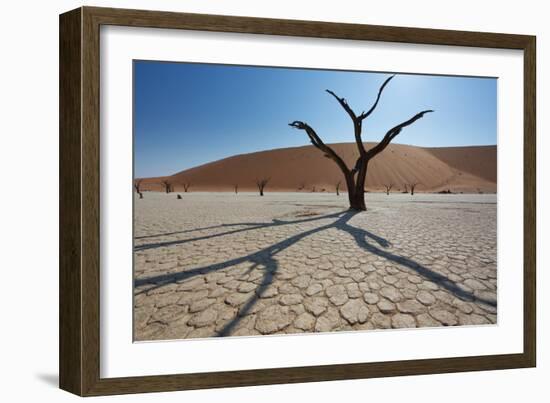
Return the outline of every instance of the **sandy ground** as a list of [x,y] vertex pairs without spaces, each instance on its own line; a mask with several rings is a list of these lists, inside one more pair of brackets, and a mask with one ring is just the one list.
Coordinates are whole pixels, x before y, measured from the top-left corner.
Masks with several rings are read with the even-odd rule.
[[135,271],[134,326],[135,340],[148,340],[226,336],[442,326],[495,324],[497,319],[496,224],[496,195],[373,194],[367,194],[367,212],[356,214],[347,211],[347,196],[315,193],[268,193],[263,198],[253,193],[183,193],[181,201],[173,194],[146,192],[143,199],[135,199]]

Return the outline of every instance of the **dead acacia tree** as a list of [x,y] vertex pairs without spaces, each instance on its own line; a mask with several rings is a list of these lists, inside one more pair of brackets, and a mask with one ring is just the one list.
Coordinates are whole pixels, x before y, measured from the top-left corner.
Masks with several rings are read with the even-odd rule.
[[336,188],[336,195],[338,196],[340,195],[339,190],[341,183],[341,181],[339,181],[338,183],[337,181]]
[[134,183],[134,187],[136,192],[139,196],[140,200],[141,199],[143,198],[143,194],[142,194],[140,186],[142,181],[141,179],[136,179]]
[[386,194],[388,195],[390,194],[390,190],[391,190],[393,186],[394,185],[390,183],[389,185],[384,185],[384,186],[386,189]]
[[418,182],[416,182],[409,184],[409,185],[411,192],[411,196],[415,194],[414,193],[415,189],[418,184]]
[[166,193],[168,193],[172,192],[172,187],[171,183],[167,180],[162,180],[161,183]]
[[355,140],[359,152],[359,156],[353,168],[349,168],[341,157],[329,146],[325,144],[313,128],[306,123],[301,121],[295,121],[289,124],[291,127],[305,131],[314,147],[318,148],[328,158],[333,160],[338,166],[344,175],[348,192],[349,203],[352,210],[364,211],[366,208],[364,194],[364,189],[369,161],[384,150],[396,136],[400,134],[402,129],[412,124],[433,110],[425,110],[418,113],[408,120],[401,123],[387,131],[382,140],[376,145],[368,150],[365,149],[362,138],[362,129],[363,121],[374,111],[377,106],[383,91],[386,86],[394,76],[391,76],[384,81],[379,90],[377,97],[374,103],[369,110],[358,115],[352,110],[345,99],[337,96],[333,91],[325,90],[336,99],[353,121]]
[[238,194],[238,184],[235,184],[233,185],[235,194]]
[[268,182],[269,182],[270,178],[264,178],[262,179],[256,179],[256,184],[259,190],[260,196],[263,196],[264,194],[264,189]]
[[191,184],[188,182],[184,183],[183,182],[184,192],[187,193],[189,188]]
[[409,193],[408,186],[407,184],[404,184],[404,191],[401,193]]
[[137,194],[138,193],[139,195],[140,191],[140,187],[142,180],[140,179],[136,179],[134,182],[134,188]]

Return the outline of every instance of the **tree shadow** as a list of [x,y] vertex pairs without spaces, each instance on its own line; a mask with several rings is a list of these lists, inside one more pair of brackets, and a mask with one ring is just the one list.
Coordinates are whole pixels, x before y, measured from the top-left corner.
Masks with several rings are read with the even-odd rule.
[[[219,228],[244,227],[223,232],[179,240],[158,242],[154,243],[147,243],[134,246],[134,251],[139,251],[184,244],[189,242],[193,242],[210,239],[222,236],[230,235],[253,230],[281,226],[281,225],[300,224],[323,219],[338,217],[341,213],[328,214],[330,215],[319,216],[292,221],[285,221],[277,219],[273,219],[272,222],[265,223],[242,223],[222,224],[214,226],[205,227],[198,229],[155,235],[154,237],[173,235],[199,231]],[[138,239],[142,239],[145,237],[135,238]]]
[[[161,237],[168,236],[178,235],[207,230],[237,226],[262,226],[267,223],[233,223],[231,224],[221,224],[191,229],[164,233],[151,235],[147,235],[134,237],[135,240],[155,238]],[[140,246],[153,247],[157,244],[152,243],[149,245],[139,245]],[[277,219],[273,219],[273,222],[279,221]],[[161,241],[158,245],[162,246],[163,244]]]
[[[347,233],[351,235],[358,247],[368,252],[384,258],[387,260],[409,269],[427,280],[435,283],[461,300],[480,303],[496,308],[496,301],[478,297],[447,277],[428,268],[406,257],[395,254],[381,248],[392,246],[387,240],[364,229],[353,226],[349,222],[358,212],[347,210],[341,212],[305,219],[290,221],[273,220],[268,223],[246,223],[224,224],[211,228],[239,226],[247,227],[211,235],[202,236],[183,240],[148,244],[135,247],[135,251],[161,247],[166,247],[229,235],[251,230],[306,223],[327,219],[336,218],[335,221],[298,233],[274,244],[247,255],[221,262],[175,273],[171,273],[134,280],[134,287],[142,287],[134,295],[139,295],[167,285],[187,280],[198,275],[204,275],[247,262],[251,264],[245,274],[259,268],[263,270],[263,275],[260,282],[253,295],[241,306],[236,316],[217,332],[218,336],[228,336],[253,307],[272,283],[279,266],[275,256],[308,236],[330,229],[336,229]],[[372,242],[379,244],[376,247]]]

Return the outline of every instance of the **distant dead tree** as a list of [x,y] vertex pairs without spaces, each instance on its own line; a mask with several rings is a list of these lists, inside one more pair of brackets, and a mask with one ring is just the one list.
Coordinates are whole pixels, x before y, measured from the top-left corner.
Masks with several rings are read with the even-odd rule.
[[141,191],[140,187],[142,180],[140,179],[136,179],[134,183],[134,187],[136,192],[139,196],[140,199],[144,198],[143,197],[143,195]]
[[299,191],[304,189],[305,188],[305,184],[304,182],[300,182],[298,186],[298,189]]
[[235,194],[238,194],[238,184],[235,184],[233,185]]
[[311,192],[315,193],[316,191],[316,186],[314,185],[313,184]]
[[137,194],[138,193],[139,195],[140,191],[140,187],[142,180],[140,179],[136,179],[134,182],[134,188]]
[[404,191],[401,193],[409,193],[408,186],[408,184],[404,184]]
[[364,190],[367,171],[369,161],[384,150],[397,135],[401,133],[402,129],[412,124],[433,110],[425,110],[418,113],[408,120],[401,123],[387,131],[382,140],[376,145],[368,150],[365,149],[362,138],[362,126],[363,122],[375,109],[386,86],[394,76],[391,76],[384,81],[379,90],[376,100],[369,110],[358,115],[353,111],[344,98],[340,98],[333,91],[327,90],[325,91],[333,96],[347,113],[353,122],[355,139],[359,154],[354,167],[350,169],[339,155],[329,146],[324,143],[313,128],[306,123],[301,121],[295,121],[289,124],[291,127],[305,131],[314,147],[318,149],[328,158],[333,160],[338,166],[343,173],[345,178],[347,187],[350,209],[355,210],[362,211],[366,210],[364,194]]
[[341,183],[341,181],[337,182],[337,183],[335,187],[336,189],[336,195],[338,196],[340,195],[339,190]]
[[191,184],[192,183],[187,182],[185,183],[183,183],[184,191],[186,193],[187,193],[189,188]]
[[390,194],[390,190],[391,190],[393,186],[394,185],[390,183],[389,185],[384,185],[384,186],[386,189],[386,194],[388,195]]
[[264,194],[264,189],[268,182],[269,182],[270,178],[264,178],[262,179],[256,179],[256,184],[259,190],[260,196],[263,196]]
[[172,192],[172,185],[169,181],[165,180],[162,180],[161,183],[164,188],[165,192],[168,193]]
[[415,189],[418,184],[418,182],[416,182],[409,184],[409,185],[411,192],[411,196],[415,194],[414,193]]

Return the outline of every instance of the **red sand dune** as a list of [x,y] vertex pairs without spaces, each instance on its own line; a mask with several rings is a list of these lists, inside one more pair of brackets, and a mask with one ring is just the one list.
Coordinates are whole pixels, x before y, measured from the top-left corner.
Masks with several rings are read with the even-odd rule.
[[[266,191],[300,191],[304,192],[319,191],[333,192],[338,181],[342,181],[341,189],[345,191],[345,182],[339,169],[333,161],[323,156],[321,152],[312,146],[277,149],[233,156],[199,166],[162,178],[147,178],[142,181],[142,190],[161,190],[160,180],[167,179],[177,192],[183,191],[183,183],[190,183],[190,191],[233,191],[234,185],[238,184],[240,190],[245,191],[256,190],[255,179],[270,178]],[[393,183],[393,191],[403,190],[404,184],[418,182],[417,192],[436,192],[449,189],[453,192],[475,193],[479,192],[490,193],[496,192],[497,160],[496,146],[486,146],[427,148],[396,144],[391,144],[369,163],[366,184],[367,191],[379,191],[384,189],[384,185]],[[355,143],[341,143],[330,145],[346,162],[349,166],[353,166],[358,154]],[[368,150],[374,143],[365,143]]]

